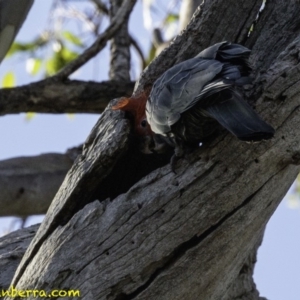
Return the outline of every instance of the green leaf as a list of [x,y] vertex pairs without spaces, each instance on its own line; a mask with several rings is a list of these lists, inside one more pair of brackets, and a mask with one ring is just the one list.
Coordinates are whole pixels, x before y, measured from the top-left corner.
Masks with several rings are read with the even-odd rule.
[[166,18],[165,20],[165,24],[169,24],[175,22],[179,20],[179,15],[177,14],[169,14]]
[[76,52],[72,51],[65,47],[63,47],[61,51],[62,58],[64,59],[66,63],[67,63],[73,60],[78,57],[79,54]]
[[25,120],[27,121],[31,121],[36,115],[36,113],[34,112],[27,112],[25,116]]
[[2,86],[3,88],[7,88],[14,87],[16,83],[16,79],[14,73],[12,72],[8,72],[4,77],[2,81]]
[[66,115],[69,120],[73,121],[75,118],[75,114],[73,113],[67,113]]
[[31,75],[35,75],[40,71],[42,64],[42,60],[38,58],[31,58],[27,60],[27,63],[26,68],[27,72],[31,74]]
[[55,52],[54,55],[50,59],[46,61],[46,72],[48,76],[51,76],[57,73],[65,64],[63,57],[62,59],[61,51],[59,52]]
[[79,54],[67,48],[61,43],[61,47],[57,51],[53,53],[53,55],[46,63],[46,74],[47,76],[51,76],[58,72],[61,69],[66,65],[73,60],[78,57]]
[[7,57],[9,57],[17,53],[18,52],[23,52],[33,50],[38,46],[34,43],[26,43],[14,42],[11,47],[7,54]]
[[55,74],[55,64],[53,58],[50,58],[50,59],[46,61],[46,75],[51,76]]
[[6,56],[7,57],[9,57],[18,53],[25,52],[31,52],[36,50],[41,47],[46,46],[49,41],[50,40],[45,38],[45,37],[40,36],[36,38],[31,42],[25,43],[18,42],[14,42],[10,48]]
[[65,31],[64,30],[63,35],[65,38],[67,40],[77,46],[81,46],[80,47],[84,46],[82,42],[79,38],[80,37],[78,37],[71,32],[69,31]]

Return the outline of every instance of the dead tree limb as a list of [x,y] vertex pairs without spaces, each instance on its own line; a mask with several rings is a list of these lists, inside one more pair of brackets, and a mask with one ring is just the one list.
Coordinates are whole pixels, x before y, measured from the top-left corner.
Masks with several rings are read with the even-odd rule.
[[42,81],[18,87],[2,89],[0,91],[0,115],[13,114],[24,112],[53,113],[101,113],[105,108],[110,100],[115,97],[128,96],[132,94],[134,82],[125,82],[107,81],[98,83],[90,81],[87,82],[74,80],[61,82],[59,81],[55,82],[47,80]]
[[27,16],[31,7],[33,3],[33,0],[12,0],[8,1],[2,0],[0,2],[0,63],[1,63],[6,54],[9,49]]
[[[227,293],[255,248],[266,224],[300,170],[300,142],[299,138],[300,118],[300,63],[299,59],[300,39],[299,35],[300,5],[296,0],[284,5],[289,9],[282,10],[283,1],[277,0],[264,11],[269,26],[274,21],[269,10],[276,11],[277,20],[287,31],[276,30],[269,38],[276,41],[283,35],[289,37],[270,55],[271,49],[259,46],[262,41],[254,37],[252,61],[256,67],[255,84],[248,92],[262,117],[276,127],[275,139],[262,143],[250,145],[239,141],[229,134],[223,133],[204,147],[192,153],[188,161],[182,160],[175,176],[170,170],[169,157],[141,155],[131,134],[129,120],[120,112],[111,111],[109,106],[92,131],[82,153],[73,165],[50,207],[45,219],[25,254],[11,283],[19,289],[37,288],[42,289],[67,288],[71,286],[80,289],[82,299],[195,299],[220,300]],[[243,5],[236,7],[236,1],[221,2],[216,0],[204,3],[184,33],[150,65],[137,85],[138,90],[152,84],[154,79],[173,64],[197,52],[207,45],[224,38],[234,41],[246,36],[253,21],[250,16],[257,16],[260,5],[258,1],[244,1]],[[272,62],[262,58],[272,55]],[[235,22],[235,26],[229,26],[230,21]]]
[[81,152],[80,147],[68,150],[66,154],[50,153],[32,157],[21,157],[0,161],[0,216],[16,216],[24,218],[36,214],[44,214],[48,211],[49,206],[69,169],[70,169],[75,159]]
[[37,231],[39,224],[24,229],[18,230],[3,237],[0,237],[0,290],[4,290],[8,288],[15,272],[27,248]]
[[[19,230],[0,238],[0,263],[1,267],[0,272],[0,289],[6,290],[13,277],[14,273],[24,254],[30,242],[34,236],[40,224],[38,224],[28,228]],[[255,251],[248,257],[238,275],[226,293],[223,300],[253,299],[266,300],[265,298],[258,298],[258,293],[252,278],[254,266],[256,262],[256,251],[261,242],[260,238],[255,246]],[[250,296],[254,294],[254,298]]]

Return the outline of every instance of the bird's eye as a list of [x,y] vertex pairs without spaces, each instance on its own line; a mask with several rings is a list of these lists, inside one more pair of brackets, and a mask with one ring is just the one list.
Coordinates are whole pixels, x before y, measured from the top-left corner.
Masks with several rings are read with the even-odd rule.
[[147,125],[147,122],[145,118],[144,120],[141,121],[141,125],[144,129]]

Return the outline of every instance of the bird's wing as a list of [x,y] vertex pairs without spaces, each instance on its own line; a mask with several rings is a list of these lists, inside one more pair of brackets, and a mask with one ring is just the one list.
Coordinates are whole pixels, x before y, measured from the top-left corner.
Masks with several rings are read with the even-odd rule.
[[[196,57],[174,66],[163,74],[155,83],[152,89],[146,108],[147,119],[153,131],[160,134],[166,133],[170,131],[170,127],[178,121],[182,113],[192,107],[201,97],[199,97],[204,86],[213,80],[222,70],[223,64],[215,60],[209,60],[198,57]],[[226,84],[224,83],[219,83],[219,86],[210,86],[210,90],[224,88]]]
[[235,44],[224,41],[213,45],[205,49],[199,53],[196,57],[199,57],[207,59],[216,59],[221,61],[222,62],[230,61],[236,59],[243,59],[245,64],[245,60],[250,56],[251,50],[241,45],[237,44]]
[[220,48],[221,48],[227,45],[230,45],[230,43],[226,41],[225,41],[213,45],[205,49],[199,53],[196,57],[199,57],[209,59],[216,59],[217,54]]
[[228,93],[228,97],[214,105],[209,106],[205,110],[207,114],[216,120],[225,128],[241,140],[248,141],[258,141],[264,139],[270,139],[274,134],[274,129],[268,124],[259,117],[259,116],[250,106],[237,91],[232,90],[231,93]]

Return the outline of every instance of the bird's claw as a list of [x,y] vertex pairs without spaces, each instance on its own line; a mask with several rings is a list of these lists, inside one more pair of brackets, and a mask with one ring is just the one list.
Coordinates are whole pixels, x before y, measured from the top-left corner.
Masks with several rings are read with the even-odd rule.
[[184,156],[184,152],[183,147],[177,144],[175,148],[173,156],[171,157],[170,166],[171,164],[171,169],[174,174],[177,174],[175,170],[176,168],[176,164],[178,160]]
[[176,165],[177,161],[181,158],[179,157],[175,154],[172,155],[174,156],[172,156],[170,161],[171,171],[175,174],[177,174],[175,170],[176,169]]

